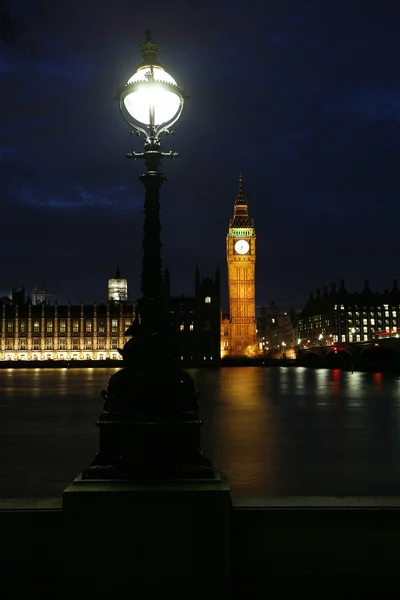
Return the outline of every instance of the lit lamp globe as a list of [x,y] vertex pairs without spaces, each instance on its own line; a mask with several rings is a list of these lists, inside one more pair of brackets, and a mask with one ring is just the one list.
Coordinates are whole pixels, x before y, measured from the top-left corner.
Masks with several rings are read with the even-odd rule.
[[173,77],[157,62],[158,45],[152,41],[150,32],[146,32],[146,41],[140,46],[143,58],[143,63],[129,79],[120,92],[120,109],[125,120],[137,131],[142,132],[147,136],[157,138],[160,133],[167,130],[178,120],[183,109],[184,101],[184,92],[177,84]]

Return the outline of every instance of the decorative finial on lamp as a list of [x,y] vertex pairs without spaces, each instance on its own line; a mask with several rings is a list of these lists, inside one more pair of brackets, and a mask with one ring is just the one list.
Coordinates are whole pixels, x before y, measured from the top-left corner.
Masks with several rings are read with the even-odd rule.
[[142,54],[143,60],[143,66],[152,65],[158,65],[157,57],[158,55],[158,44],[151,40],[151,31],[146,29],[145,35],[146,33],[146,38],[144,43],[140,44],[140,49]]

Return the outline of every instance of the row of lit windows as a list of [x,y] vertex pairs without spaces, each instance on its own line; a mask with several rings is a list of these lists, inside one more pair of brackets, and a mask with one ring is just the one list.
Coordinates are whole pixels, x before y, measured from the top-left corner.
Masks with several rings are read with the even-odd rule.
[[[376,319],[371,317],[369,320],[371,326],[376,326],[374,325],[382,326],[384,321],[386,326],[391,322],[397,323],[397,317],[394,316],[392,320],[389,319],[389,317],[385,317],[383,320],[382,317]],[[322,324],[321,322],[317,323],[309,323],[299,322],[299,329],[316,329],[321,328]],[[353,318],[348,318],[347,322],[350,324],[354,323],[358,324],[362,323],[360,317]],[[364,326],[368,324],[368,319],[363,317],[362,321]],[[325,323],[329,326],[329,321]],[[344,320],[340,320],[344,324]]]
[[[8,339],[6,341],[6,350],[27,350],[28,348],[27,340],[24,337],[18,340]],[[44,346],[46,350],[67,350],[66,339],[60,339],[57,344],[53,344],[53,339],[49,338],[45,340]],[[89,350],[93,349],[92,340],[87,338],[84,343],[84,349]],[[40,350],[41,348],[38,338],[33,340],[32,347],[33,350]],[[80,350],[80,345],[79,340],[72,340],[72,350]],[[97,349],[101,350],[105,349],[105,341],[100,339],[97,345]],[[117,349],[118,345],[117,340],[113,339],[111,342],[111,349]]]
[[[20,320],[19,325],[19,329],[20,333],[28,333],[28,322],[25,320]],[[93,320],[85,320],[84,325],[84,329],[86,333],[92,333],[93,329]],[[75,318],[72,322],[72,333],[79,333],[80,329],[80,320]],[[54,325],[53,320],[47,320],[45,325],[46,333],[53,333],[54,329]],[[59,319],[59,333],[66,333],[67,328],[65,319]],[[106,329],[106,324],[105,320],[99,320],[97,329],[99,333],[105,333]],[[8,320],[6,324],[7,333],[14,333],[14,320]],[[118,319],[111,319],[111,330],[114,334],[118,332]],[[32,328],[34,333],[40,333],[40,321],[33,321]],[[131,324],[131,320],[125,320],[125,328],[128,328]]]
[[[382,313],[383,312],[379,311],[375,313],[369,313],[369,314],[365,312],[361,313],[362,317],[363,318],[375,318],[382,318]],[[385,311],[383,316],[387,319],[391,318],[390,317],[389,311]],[[397,318],[397,311],[393,311],[392,314],[392,318]],[[358,312],[354,313],[355,318],[359,319],[361,314]],[[347,316],[351,318],[353,317],[353,313],[348,311]],[[342,317],[344,316],[343,314]]]
[[[388,304],[383,304],[385,305],[375,306],[371,306],[370,305],[369,310],[367,306],[359,306],[355,305],[347,308],[347,310],[353,310],[351,309],[367,312],[367,311],[372,312],[376,310],[390,310]],[[346,310],[345,306],[344,305],[340,305],[340,310]],[[338,306],[339,305],[334,305],[334,310],[337,310]],[[393,305],[391,308],[393,309]],[[400,311],[400,307],[399,305],[399,309]]]
[[[368,313],[366,310],[362,311],[355,310],[354,315],[359,318],[361,313],[363,318],[368,316],[371,318],[378,317],[382,317],[382,312],[384,312],[385,318],[390,318],[390,311],[386,310],[382,311],[381,309],[373,310],[371,309]],[[309,317],[308,321],[316,321],[321,322],[323,316],[319,315],[315,315],[317,316]],[[399,311],[395,310],[391,310],[391,316],[396,318]],[[349,310],[348,309],[347,314],[348,318],[353,316],[353,311]]]
[[[185,330],[185,326],[184,324],[180,324],[179,329],[180,331],[184,331]],[[194,325],[192,324],[189,325],[189,330],[192,331],[194,330]]]
[[[376,327],[381,328],[383,325],[382,319],[370,319],[369,324],[370,329]],[[316,329],[317,330],[322,329],[321,325],[316,325],[310,324],[309,327],[299,325],[299,331]],[[348,326],[350,327],[354,324],[355,327],[361,327],[361,320],[359,319],[351,320],[353,319],[348,319]],[[389,331],[389,323],[390,323],[389,319],[384,319],[384,325]],[[368,320],[363,318],[362,323],[363,326],[368,326]],[[345,327],[345,321],[337,322],[339,326]],[[392,329],[396,330],[397,326],[392,323]]]

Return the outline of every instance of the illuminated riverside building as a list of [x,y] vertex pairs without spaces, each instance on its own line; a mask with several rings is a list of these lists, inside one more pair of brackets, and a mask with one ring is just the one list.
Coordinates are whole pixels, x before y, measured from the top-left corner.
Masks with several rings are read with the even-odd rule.
[[[44,303],[34,305],[31,301],[25,302],[24,286],[14,287],[12,298],[0,299],[0,361],[92,360],[121,359],[118,348],[122,348],[129,338],[123,335],[135,318],[135,305],[130,302],[110,301],[106,304],[81,305],[63,305]],[[178,360],[184,364],[193,365],[218,364],[220,357],[220,325],[221,321],[220,298],[220,276],[218,268],[214,279],[201,277],[197,267],[195,277],[195,296],[170,296],[169,274],[167,270],[164,278],[165,296],[167,310],[170,316],[170,333],[173,338]]]
[[58,360],[91,360],[122,359],[117,349],[123,347],[128,338],[124,336],[124,332],[132,323],[135,316],[135,306],[131,303],[116,303],[85,305],[66,305],[50,304],[34,305],[30,303],[13,303],[5,302],[0,305],[0,361],[8,361],[25,360],[29,361]]
[[289,349],[294,349],[297,344],[298,335],[297,328],[297,314],[290,306],[284,307],[279,307],[272,301],[269,306],[264,306],[259,309],[257,319],[257,338],[260,349],[265,353],[269,353],[270,356],[285,353],[287,357],[293,353]]
[[299,345],[307,346],[316,345],[322,346],[336,343],[359,342],[390,337],[399,337],[400,325],[400,292],[397,280],[393,280],[392,290],[385,289],[383,293],[375,293],[370,289],[368,280],[364,280],[364,287],[361,293],[349,293],[345,287],[344,280],[340,280],[340,285],[338,291],[335,284],[331,284],[331,288],[329,292],[327,286],[323,286],[323,291],[317,288],[315,296],[312,291],[308,301],[299,317],[298,324],[298,341]]
[[256,328],[255,283],[256,237],[253,219],[248,216],[248,205],[242,189],[242,174],[240,174],[238,193],[234,202],[234,214],[229,223],[228,233],[226,239],[226,252],[228,271],[229,317],[222,318],[221,329],[221,357],[231,357],[250,356],[257,351]]

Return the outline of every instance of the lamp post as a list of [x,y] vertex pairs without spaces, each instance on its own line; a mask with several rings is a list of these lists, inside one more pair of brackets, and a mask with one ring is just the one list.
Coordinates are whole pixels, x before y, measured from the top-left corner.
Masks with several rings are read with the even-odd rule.
[[144,160],[147,171],[141,174],[139,178],[145,188],[142,278],[141,284],[142,296],[139,302],[140,321],[144,332],[155,333],[162,329],[164,322],[161,264],[160,215],[160,188],[166,178],[159,170],[163,158],[176,158],[178,153],[161,151],[160,136],[172,133],[170,128],[179,118],[183,110],[185,95],[174,79],[162,68],[157,59],[158,47],[151,39],[151,32],[146,31],[146,40],[141,46],[143,61],[135,73],[120,90],[119,105],[123,117],[133,129],[131,133],[135,135],[145,135],[144,152],[140,153],[134,152],[127,154],[127,158]]
[[163,303],[163,290],[161,269],[160,210],[160,188],[166,177],[159,171],[162,159],[178,157],[177,153],[161,151],[160,135],[172,133],[170,128],[178,119],[183,109],[185,93],[157,61],[158,46],[151,38],[151,33],[146,31],[146,41],[140,45],[143,61],[135,73],[121,89],[119,95],[119,107],[124,118],[133,129],[134,135],[145,135],[144,151],[126,154],[129,159],[143,159],[147,170],[138,177],[145,187],[143,243],[143,256],[141,282],[142,296],[138,303],[138,315],[133,324],[124,334],[132,337],[119,351],[123,358],[123,369],[111,376],[107,388],[101,392],[105,401],[102,414],[96,424],[99,428],[99,451],[90,467],[83,472],[83,478],[164,479],[194,477],[214,478],[214,471],[210,462],[202,453],[200,446],[200,432],[201,422],[198,411],[198,395],[192,379],[177,363],[173,342],[168,333],[168,320]]

